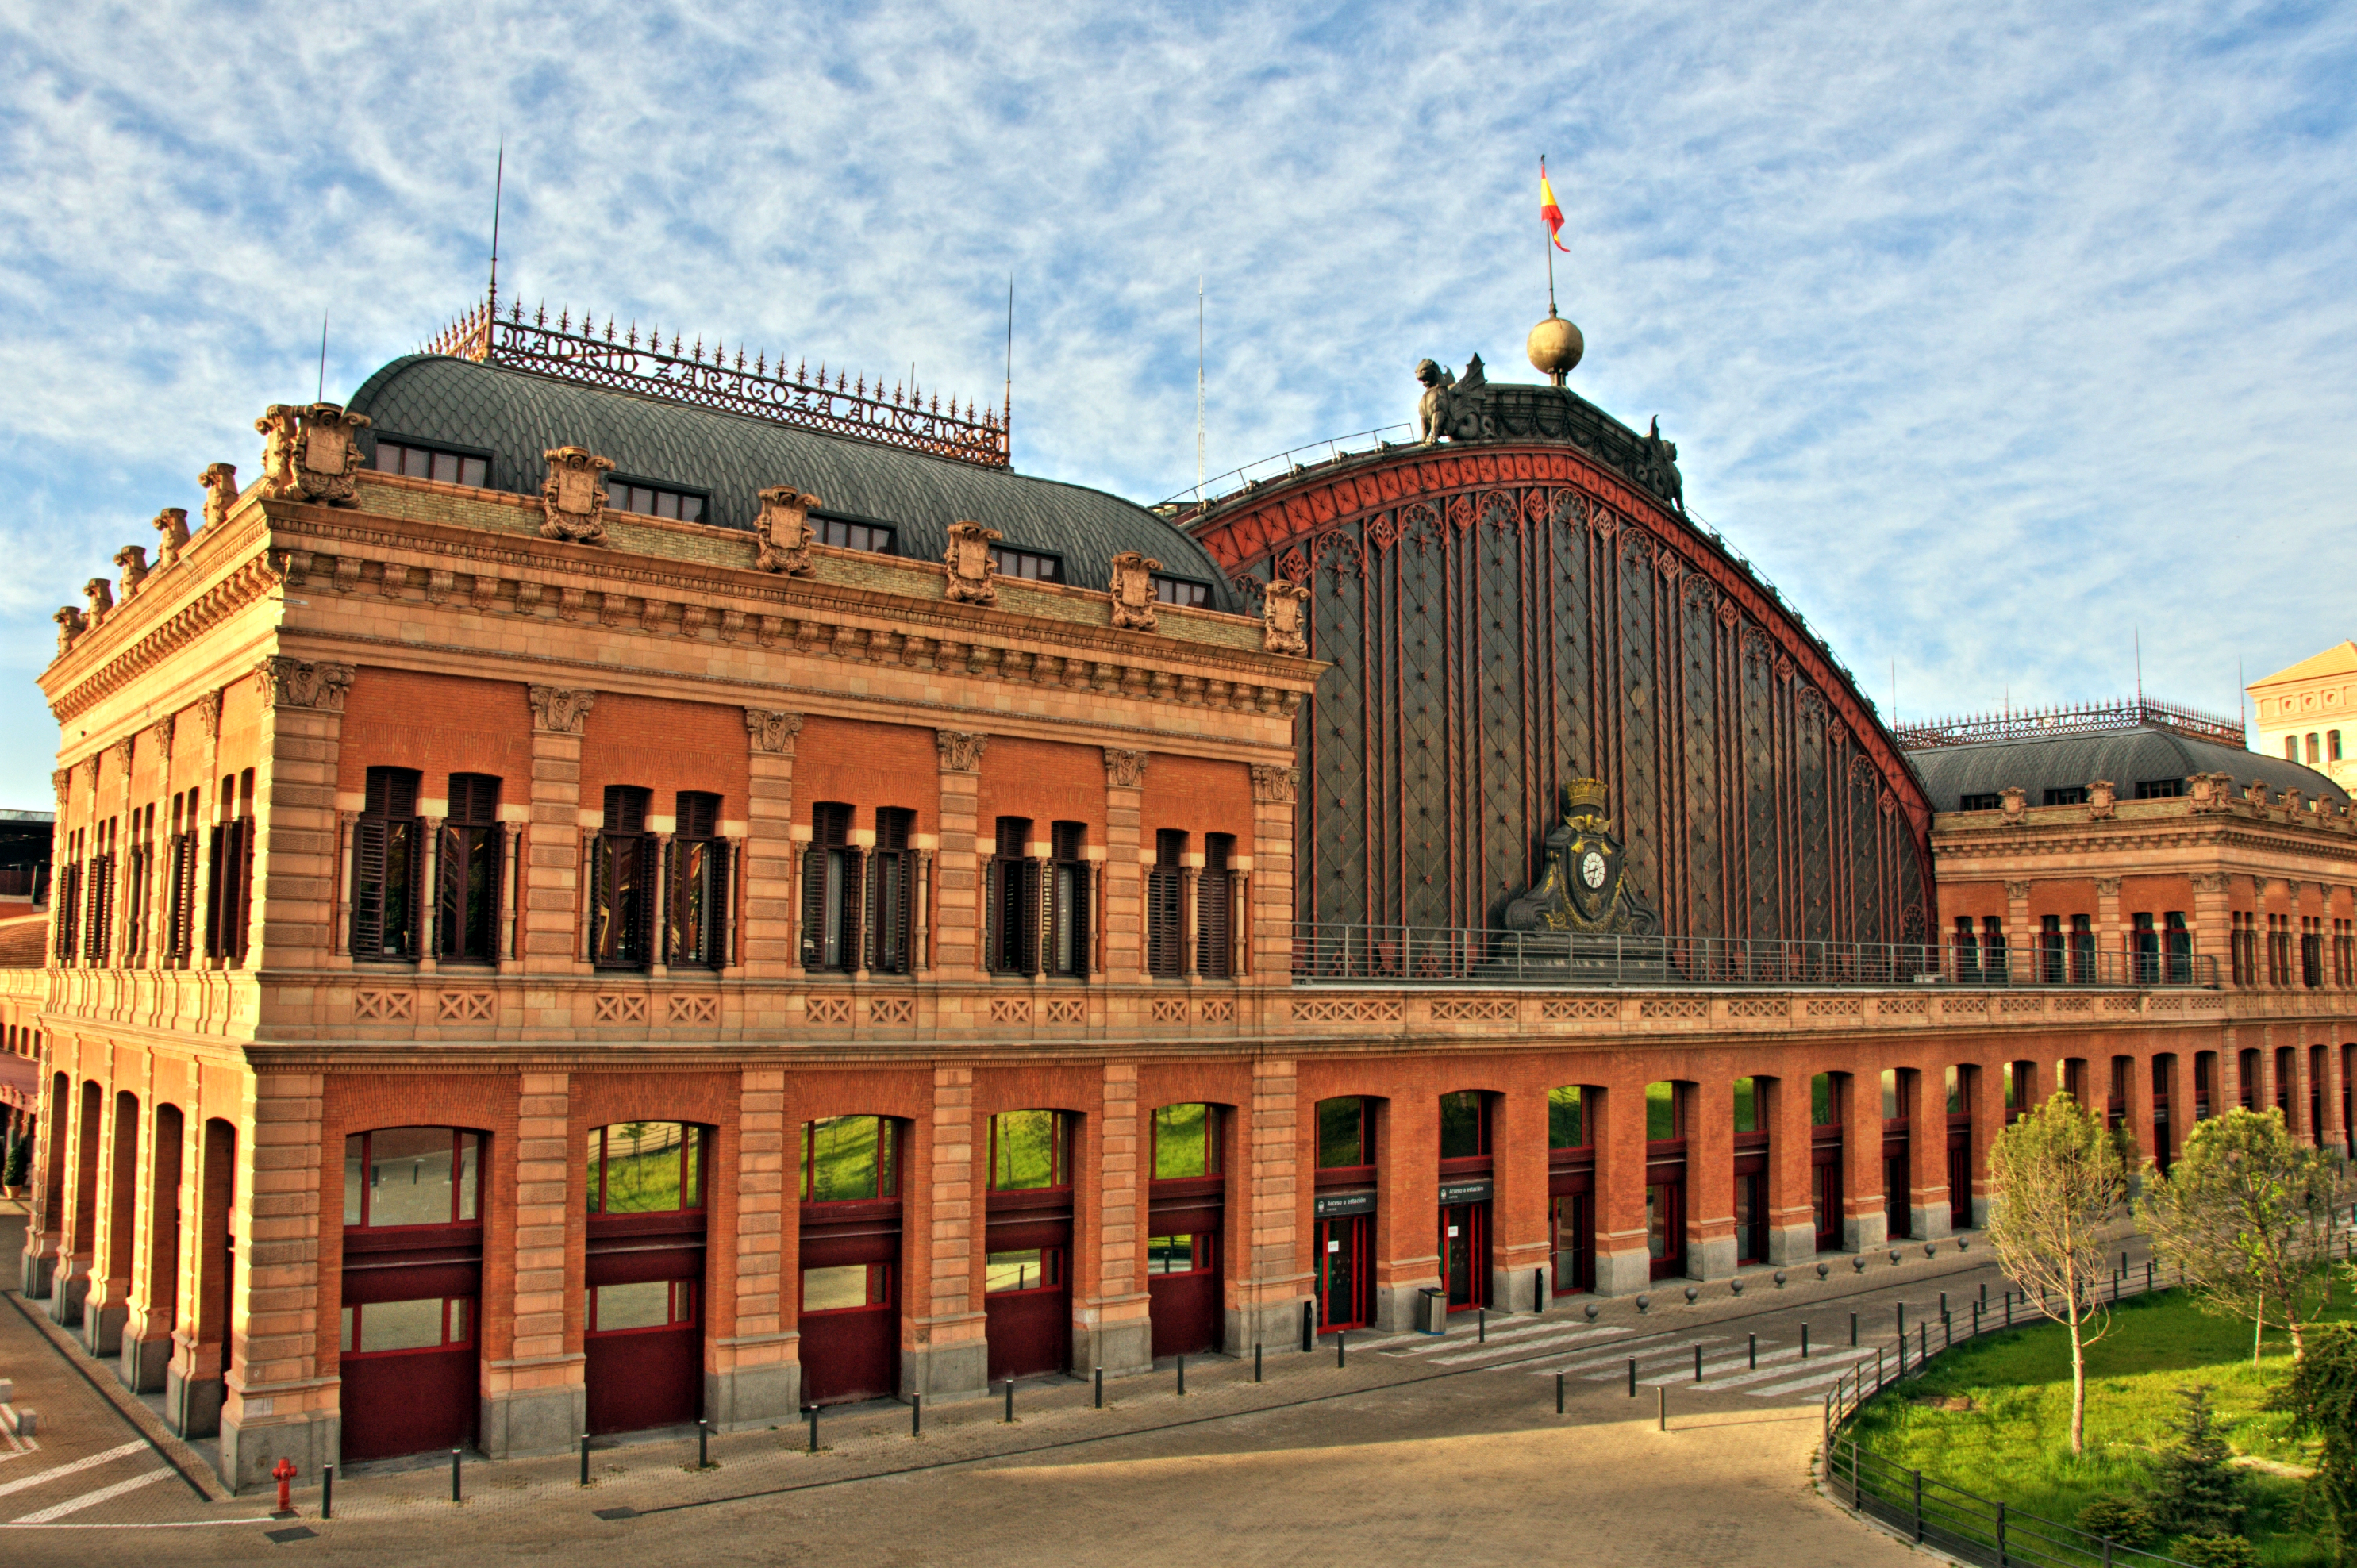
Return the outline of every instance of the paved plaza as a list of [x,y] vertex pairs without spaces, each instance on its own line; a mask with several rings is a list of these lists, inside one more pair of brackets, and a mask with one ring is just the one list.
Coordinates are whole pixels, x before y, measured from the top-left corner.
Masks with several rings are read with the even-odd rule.
[[1909,1549],[1834,1509],[1811,1484],[1824,1392],[1835,1378],[1890,1350],[1900,1303],[1911,1326],[1936,1320],[1943,1292],[1962,1318],[1983,1287],[2001,1291],[1985,1251],[1944,1242],[1927,1259],[1920,1243],[1817,1280],[1812,1266],[1778,1289],[1768,1273],[1748,1273],[1742,1296],[1717,1282],[1691,1305],[1672,1280],[1641,1315],[1631,1300],[1570,1301],[1545,1314],[1456,1319],[1448,1336],[1354,1336],[1339,1367],[1335,1342],[1268,1355],[1258,1384],[1250,1359],[1192,1362],[1182,1398],[1174,1368],[1107,1383],[1103,1410],[1084,1380],[1018,1385],[1013,1425],[996,1398],[923,1411],[887,1402],[825,1413],[815,1456],[805,1426],[713,1437],[700,1471],[694,1429],[596,1444],[585,1489],[577,1455],[494,1464],[466,1456],[455,1506],[447,1460],[364,1466],[337,1479],[332,1520],[320,1518],[318,1477],[300,1478],[296,1520],[271,1519],[269,1497],[221,1498],[199,1450],[165,1437],[152,1415],[13,1292],[0,1306],[0,1352],[18,1405],[38,1409],[36,1435],[0,1453],[0,1549],[22,1563],[252,1562],[264,1556],[390,1564],[490,1562],[563,1549],[722,1563],[1262,1563],[1293,1564],[1507,1558],[1574,1550],[1610,1563],[1899,1563]]

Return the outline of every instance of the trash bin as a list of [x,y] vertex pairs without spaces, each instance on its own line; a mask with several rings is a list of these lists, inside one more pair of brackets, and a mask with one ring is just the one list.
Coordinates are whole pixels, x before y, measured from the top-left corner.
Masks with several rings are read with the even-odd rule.
[[1421,1332],[1437,1335],[1446,1333],[1448,1312],[1446,1291],[1437,1288],[1426,1288],[1421,1291],[1417,1325]]

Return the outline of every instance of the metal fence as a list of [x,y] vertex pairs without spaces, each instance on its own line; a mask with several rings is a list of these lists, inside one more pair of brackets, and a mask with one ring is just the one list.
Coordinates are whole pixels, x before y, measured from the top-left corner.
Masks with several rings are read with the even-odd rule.
[[[1895,1382],[1920,1372],[1942,1351],[1987,1333],[2048,1321],[2024,1300],[2018,1307],[2009,1292],[2000,1310],[1967,1302],[1967,1327],[1958,1334],[1953,1311],[1919,1324],[1912,1338],[1902,1331],[1892,1351],[1878,1351],[1875,1361],[1838,1379],[1824,1402],[1823,1480],[1835,1500],[1963,1561],[1999,1568],[2112,1568],[2112,1564],[2181,1566],[2180,1560],[2124,1545],[2080,1528],[2017,1509],[1864,1450],[1854,1434],[1844,1436],[1843,1430],[1867,1401]],[[2148,1262],[2139,1282],[2123,1256],[2123,1267],[2094,1295],[2109,1304],[2162,1289]]]
[[1534,984],[1570,987],[1675,984],[1759,986],[1944,984],[1966,986],[2210,987],[2218,982],[2215,958],[2193,953],[2104,952],[2086,949],[1760,940],[1697,937],[1598,936],[1474,929],[1297,922],[1293,928],[1292,980],[1297,984],[1371,983],[1432,985]]

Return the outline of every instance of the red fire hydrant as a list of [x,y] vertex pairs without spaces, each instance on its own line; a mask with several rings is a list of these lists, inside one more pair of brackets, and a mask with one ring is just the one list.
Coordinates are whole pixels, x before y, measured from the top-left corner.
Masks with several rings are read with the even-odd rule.
[[291,1516],[293,1511],[290,1490],[291,1482],[298,1473],[291,1459],[282,1456],[271,1474],[277,1482],[277,1513],[282,1516]]

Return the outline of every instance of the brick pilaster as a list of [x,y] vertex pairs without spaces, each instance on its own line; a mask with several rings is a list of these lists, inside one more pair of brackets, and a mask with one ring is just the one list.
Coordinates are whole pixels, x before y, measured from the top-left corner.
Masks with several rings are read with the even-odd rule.
[[528,972],[562,973],[588,971],[582,950],[580,903],[584,869],[580,862],[580,760],[584,721],[596,698],[593,692],[534,686],[528,689],[534,720],[532,739],[532,815],[526,840],[522,918],[524,967]]

